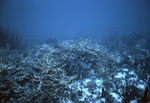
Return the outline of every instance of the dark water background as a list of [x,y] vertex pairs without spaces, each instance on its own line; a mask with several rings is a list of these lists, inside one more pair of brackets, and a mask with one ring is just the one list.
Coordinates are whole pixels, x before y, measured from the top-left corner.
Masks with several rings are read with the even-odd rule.
[[149,32],[150,30],[150,0],[0,0],[0,22],[2,25],[9,26],[9,28],[17,31],[24,35],[24,39],[31,40],[33,39],[38,40],[44,40],[50,37],[54,37],[60,39],[70,39],[87,35],[93,38],[99,39],[103,37],[108,34],[124,33],[128,33]]

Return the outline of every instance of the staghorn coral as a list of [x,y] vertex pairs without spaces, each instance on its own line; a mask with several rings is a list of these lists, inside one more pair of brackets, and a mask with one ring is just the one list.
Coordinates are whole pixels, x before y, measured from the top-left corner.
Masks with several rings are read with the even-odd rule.
[[[121,55],[117,52],[109,52],[109,49],[100,44],[92,42],[90,39],[81,39],[75,41],[73,40],[60,42],[57,46],[46,44],[42,44],[30,49],[28,49],[22,52],[12,51],[6,55],[3,56],[3,58],[8,58],[3,60],[2,65],[3,71],[0,72],[0,101],[5,102],[65,102],[87,102],[91,101],[93,102],[97,101],[102,102],[109,101],[115,101],[112,95],[117,93],[117,96],[123,96],[122,101],[125,97],[124,91],[128,90],[123,85],[125,79],[123,76],[119,80],[117,73],[121,72],[127,75],[128,72],[129,77],[137,77],[130,73],[130,71],[123,71],[116,66],[119,64],[118,60]],[[131,83],[136,84],[134,80],[130,80],[130,78],[127,78]],[[111,99],[107,96],[112,96]],[[121,90],[122,94],[119,93]],[[140,88],[135,88],[138,90]],[[132,98],[136,98],[135,96]]]

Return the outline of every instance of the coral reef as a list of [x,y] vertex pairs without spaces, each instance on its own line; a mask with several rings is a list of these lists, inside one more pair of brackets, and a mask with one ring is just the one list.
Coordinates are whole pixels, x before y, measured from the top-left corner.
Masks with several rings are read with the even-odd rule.
[[[70,40],[54,43],[54,45],[47,43],[35,46],[35,47],[27,49],[21,52],[16,50],[11,51],[9,48],[1,48],[0,51],[0,100],[2,103],[9,102],[34,102],[47,103],[51,102],[60,103],[65,102],[69,103],[80,102],[113,102],[117,103],[126,102],[130,102],[133,100],[141,101],[144,93],[144,90],[147,85],[147,81],[146,77],[150,76],[149,72],[145,74],[145,77],[142,78],[141,74],[137,72],[137,70],[142,71],[142,68],[146,65],[148,66],[149,56],[149,52],[139,52],[140,55],[137,56],[133,53],[132,55],[129,51],[125,56],[118,51],[110,51],[110,48],[108,48],[102,43],[96,43],[88,38],[86,39]],[[124,58],[128,57],[126,55],[131,56],[126,60],[130,63],[124,63]],[[138,68],[133,68],[136,63],[138,66]],[[144,70],[145,73],[148,70]],[[140,64],[144,62],[145,64]]]

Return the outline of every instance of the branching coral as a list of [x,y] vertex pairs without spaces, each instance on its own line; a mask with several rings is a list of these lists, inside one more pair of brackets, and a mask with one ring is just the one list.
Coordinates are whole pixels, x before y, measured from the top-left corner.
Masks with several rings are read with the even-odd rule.
[[[0,100],[4,102],[58,102],[68,102],[68,100],[75,102],[80,102],[82,96],[84,101],[92,100],[94,103],[94,99],[99,99],[101,103],[104,97],[109,101],[111,93],[108,92],[116,92],[117,95],[120,90],[122,90],[123,98],[124,99],[131,95],[126,96],[125,92],[131,90],[127,88],[130,86],[128,84],[125,88],[124,86],[120,89],[122,85],[122,81],[115,76],[119,69],[116,67],[120,56],[119,52],[110,52],[108,48],[106,48],[101,44],[95,43],[88,39],[83,39],[75,41],[71,40],[72,41],[64,41],[58,44],[57,43],[57,47],[53,45],[45,44],[39,45],[34,48],[29,49],[23,52],[19,53],[17,51],[13,51],[5,55],[9,51],[9,50],[0,49],[0,54],[3,59],[0,68],[3,67],[3,71],[0,74],[0,84],[1,82],[0,91]],[[90,91],[87,97],[83,96],[85,93],[85,89]],[[104,96],[104,91],[107,92],[108,96]],[[101,90],[96,90],[96,87],[103,89]],[[85,81],[88,77],[90,82]],[[96,97],[95,93],[101,95]],[[3,53],[5,54],[1,55]],[[123,72],[125,71],[120,71]]]

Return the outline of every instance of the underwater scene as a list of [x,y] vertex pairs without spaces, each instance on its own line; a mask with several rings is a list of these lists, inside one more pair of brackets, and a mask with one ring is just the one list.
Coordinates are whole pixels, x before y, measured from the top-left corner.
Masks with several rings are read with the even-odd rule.
[[148,89],[150,85],[150,34],[133,35],[129,34],[113,37],[115,38],[110,37],[98,43],[93,41],[89,38],[81,38],[76,40],[72,40],[58,41],[54,38],[50,38],[43,43],[34,45],[32,48],[30,47],[23,50],[14,50],[19,45],[20,41],[20,37],[16,34],[9,34],[1,29],[0,56],[0,100],[2,103],[11,102],[16,103],[21,102],[58,103],[107,103],[123,103],[147,103],[141,101],[148,101],[150,96],[150,89]]
[[[88,0],[79,1],[69,0],[45,0],[41,1],[31,0],[16,0],[12,1],[6,0],[0,0],[0,14],[3,14],[0,18],[0,103],[150,103],[150,26],[150,15],[149,11],[150,3],[148,0],[139,1],[135,3],[134,1],[118,1]],[[140,17],[136,19],[131,17],[139,15]]]

